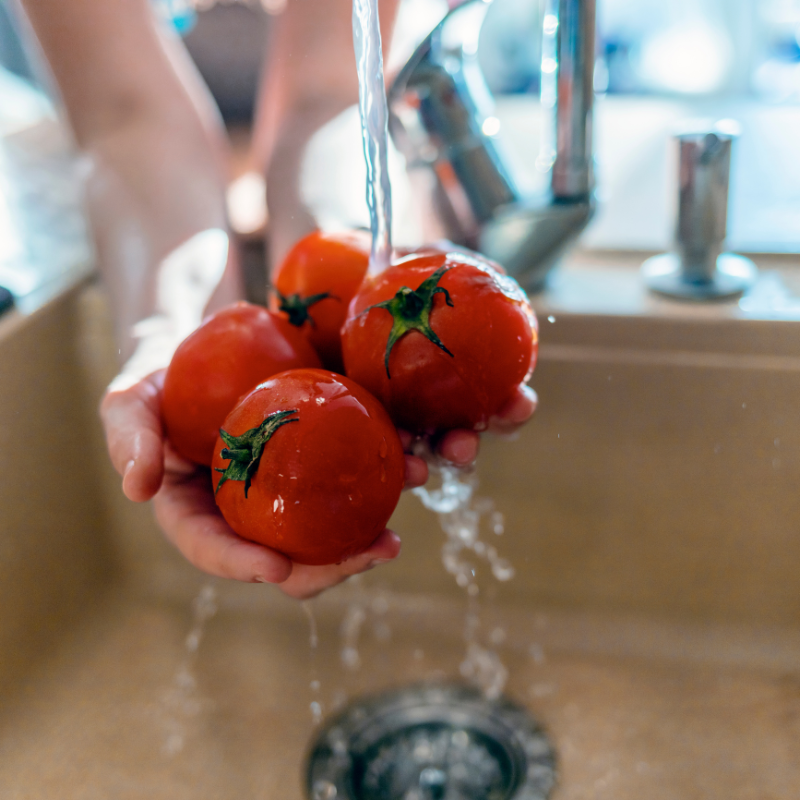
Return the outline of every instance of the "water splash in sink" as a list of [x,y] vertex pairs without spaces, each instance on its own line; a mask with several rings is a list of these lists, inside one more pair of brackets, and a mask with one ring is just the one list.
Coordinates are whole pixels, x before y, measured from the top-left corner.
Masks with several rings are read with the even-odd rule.
[[171,757],[176,755],[184,749],[187,737],[187,723],[197,717],[208,702],[198,695],[195,673],[195,666],[201,642],[204,636],[207,624],[217,613],[217,589],[215,580],[210,580],[203,585],[192,603],[192,622],[191,627],[184,641],[184,653],[169,688],[161,695],[159,709],[159,720],[166,734],[161,750],[164,755]]
[[[497,548],[480,537],[481,527],[488,527],[496,537],[504,533],[504,520],[501,512],[497,511],[491,498],[475,497],[477,479],[472,468],[459,468],[433,455],[427,443],[422,441],[417,444],[416,454],[427,459],[431,478],[428,485],[412,490],[425,507],[437,513],[446,538],[442,551],[442,560],[445,570],[454,577],[458,586],[465,590],[468,598],[464,635],[467,655],[460,666],[462,676],[479,686],[488,698],[498,698],[502,692],[508,677],[508,672],[496,650],[492,646],[486,647],[480,642],[480,588],[477,577],[479,568],[469,554],[487,563],[494,578],[504,583],[514,576],[514,567],[499,554]],[[497,635],[490,640],[490,645],[500,645],[503,637]]]
[[310,708],[312,717],[312,722],[315,727],[320,724],[323,717],[323,708],[320,698],[321,683],[318,676],[317,657],[319,642],[318,628],[311,601],[306,599],[301,605],[309,623],[310,679],[309,686],[311,694]]

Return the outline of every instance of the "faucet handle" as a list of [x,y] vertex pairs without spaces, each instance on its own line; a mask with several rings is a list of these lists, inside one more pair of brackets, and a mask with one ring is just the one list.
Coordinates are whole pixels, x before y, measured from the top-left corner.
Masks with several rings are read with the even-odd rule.
[[674,135],[678,153],[678,207],[673,252],[648,259],[642,266],[645,282],[654,291],[683,299],[704,300],[734,296],[743,292],[753,284],[757,275],[756,268],[749,259],[721,251],[726,234],[728,193],[732,144],[738,135],[738,124],[730,120],[724,120],[712,125],[691,125]]

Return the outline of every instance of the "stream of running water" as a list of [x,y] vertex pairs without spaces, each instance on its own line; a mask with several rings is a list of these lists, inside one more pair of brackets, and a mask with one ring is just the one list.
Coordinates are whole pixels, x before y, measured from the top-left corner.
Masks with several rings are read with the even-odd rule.
[[[497,549],[480,538],[481,519],[489,519],[495,535],[503,534],[503,519],[489,498],[473,498],[477,480],[472,472],[459,469],[435,456],[423,442],[419,454],[428,460],[432,478],[440,483],[439,489],[420,488],[413,490],[426,507],[437,513],[447,538],[442,551],[443,566],[467,593],[468,603],[464,633],[467,652],[461,667],[462,675],[481,687],[488,697],[498,697],[505,685],[507,672],[495,649],[480,644],[480,599],[475,567],[463,556],[466,550],[489,563],[493,576],[500,581],[510,580],[514,573],[513,567],[497,554]],[[388,171],[388,116],[377,0],[353,0],[353,34],[359,86],[359,105],[363,146],[367,171],[367,196],[372,236],[370,274],[377,274],[388,266],[392,255],[391,232],[391,190]],[[342,628],[345,645],[342,651],[343,660],[357,667],[358,659],[357,639],[364,617],[363,603],[352,604]]]
[[311,693],[310,708],[314,727],[319,725],[323,717],[323,708],[320,696],[321,684],[318,673],[317,658],[319,643],[318,628],[311,601],[307,600],[302,603],[303,610],[307,617],[309,624],[309,643],[311,663],[310,668],[310,681],[309,686]]
[[[502,632],[499,628],[490,634],[488,647],[480,642],[480,591],[475,564],[468,557],[469,553],[488,564],[495,579],[505,582],[513,577],[514,568],[480,537],[482,524],[487,524],[495,535],[503,534],[503,519],[491,500],[473,496],[478,483],[473,471],[458,468],[432,454],[426,442],[420,441],[417,453],[428,461],[432,483],[438,483],[438,488],[422,487],[413,491],[427,508],[437,513],[446,538],[441,552],[444,568],[466,592],[467,598],[464,632],[466,655],[460,666],[461,676],[479,686],[489,698],[500,696],[506,683],[508,672],[493,646],[502,643]],[[392,217],[391,190],[388,169],[388,112],[384,79],[383,58],[377,0],[353,0],[353,36],[357,67],[362,140],[367,170],[366,196],[369,209],[372,240],[369,272],[376,275],[388,266],[392,257],[391,224]],[[193,603],[193,623],[186,640],[184,658],[177,671],[171,688],[163,699],[164,722],[167,729],[164,753],[174,754],[183,749],[186,736],[185,721],[197,713],[198,703],[193,667],[206,624],[216,611],[216,587],[211,581],[203,587]],[[374,609],[357,576],[353,580],[353,596],[340,628],[342,665],[350,671],[360,668],[359,639],[369,609],[380,619],[386,610],[378,600]],[[321,686],[317,667],[318,633],[312,606],[307,602],[302,605],[309,624],[311,714],[313,725],[318,725],[322,719]],[[383,630],[387,625],[381,620],[375,630]]]
[[431,454],[427,444],[421,442],[417,453],[424,456],[429,463],[430,477],[428,485],[412,490],[425,507],[436,513],[446,537],[442,550],[442,562],[445,569],[467,594],[467,610],[465,615],[464,634],[466,654],[460,666],[462,676],[479,687],[489,699],[495,699],[502,693],[509,675],[495,647],[503,643],[505,632],[499,628],[494,629],[489,636],[488,646],[481,640],[481,606],[478,561],[487,563],[493,578],[503,583],[514,577],[514,568],[506,559],[500,556],[496,547],[482,538],[481,533],[485,530],[495,536],[504,534],[504,519],[490,498],[476,497],[477,479],[471,468],[460,468]]
[[195,719],[208,702],[199,695],[195,670],[198,653],[208,621],[213,618],[217,611],[217,594],[216,581],[212,579],[205,582],[192,602],[192,623],[184,642],[183,656],[175,672],[171,685],[163,693],[160,699],[159,710],[160,721],[165,733],[161,749],[165,756],[175,756],[184,749],[189,731]]
[[388,168],[388,112],[384,80],[383,58],[377,0],[353,0],[353,36],[359,87],[359,105],[362,139],[367,171],[366,197],[369,209],[372,240],[370,263],[370,274],[377,274],[389,265],[392,253],[391,228],[392,215],[391,190]]

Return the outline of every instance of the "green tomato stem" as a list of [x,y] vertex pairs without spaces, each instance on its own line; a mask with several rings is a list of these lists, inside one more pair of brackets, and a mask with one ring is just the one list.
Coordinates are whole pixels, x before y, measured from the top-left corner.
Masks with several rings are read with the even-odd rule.
[[362,314],[376,308],[383,308],[392,315],[393,323],[387,342],[384,361],[387,377],[391,379],[389,360],[392,349],[399,339],[412,330],[416,330],[453,358],[453,353],[443,344],[430,325],[430,316],[433,305],[434,296],[439,293],[444,294],[446,305],[455,307],[447,290],[438,286],[438,282],[451,267],[442,266],[422,282],[416,290],[404,286],[389,300],[368,307]]
[[319,293],[305,298],[298,294],[286,296],[273,287],[273,290],[278,298],[279,302],[279,310],[287,314],[289,322],[293,325],[300,327],[307,322],[313,327],[317,327],[309,312],[310,307],[322,300],[328,298],[339,300],[339,298],[329,293]]
[[249,430],[239,436],[233,436],[220,428],[220,435],[226,446],[221,451],[220,456],[230,462],[225,469],[215,468],[222,476],[215,490],[215,496],[223,484],[229,480],[244,481],[244,493],[246,498],[254,475],[258,467],[265,445],[280,427],[291,422],[299,421],[299,417],[290,418],[292,414],[298,413],[294,410],[278,411],[271,414],[257,427]]

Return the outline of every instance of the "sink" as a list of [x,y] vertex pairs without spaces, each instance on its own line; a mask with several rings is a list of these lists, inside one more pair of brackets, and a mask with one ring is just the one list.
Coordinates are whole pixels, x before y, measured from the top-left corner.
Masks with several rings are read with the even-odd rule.
[[[486,439],[478,468],[480,490],[505,517],[505,533],[492,543],[517,568],[514,579],[500,584],[481,572],[481,640],[499,653],[509,672],[504,694],[534,715],[555,747],[559,780],[551,798],[786,800],[800,795],[800,499],[800,430],[796,410],[800,387],[800,326],[793,322],[742,318],[733,305],[689,309],[663,301],[633,300],[611,312],[571,307],[563,284],[538,297],[543,346],[534,384],[543,402],[535,420],[513,441]],[[108,464],[95,417],[96,402],[115,365],[106,308],[98,287],[89,282],[70,291],[29,317],[12,310],[0,319],[0,442],[5,457],[0,482],[0,798],[36,800],[239,798],[302,800],[304,759],[315,732],[312,702],[328,717],[356,698],[415,683],[460,680],[466,599],[441,566],[439,522],[413,496],[405,495],[391,523],[405,541],[400,560],[328,592],[311,604],[320,639],[312,652],[307,611],[271,587],[208,581],[173,552],[156,530],[148,508],[126,503]],[[590,263],[576,255],[562,272],[604,281],[636,283],[635,261],[620,255]]]

